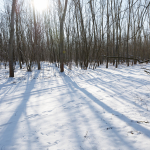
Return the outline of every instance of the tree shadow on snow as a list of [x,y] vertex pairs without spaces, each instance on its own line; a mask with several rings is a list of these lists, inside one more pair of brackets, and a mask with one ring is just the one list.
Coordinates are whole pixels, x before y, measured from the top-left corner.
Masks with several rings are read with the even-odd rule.
[[[134,123],[136,124],[132,125],[131,120],[127,117],[119,112],[114,110],[110,107],[101,101],[97,99],[94,95],[83,88],[81,88],[74,80],[73,82],[69,76],[66,76],[62,77],[62,78],[67,85],[68,83],[69,88],[73,91],[75,91],[76,88],[78,90],[90,99],[96,104],[101,107],[107,112],[111,114],[117,114],[118,119],[119,119],[124,122],[129,126],[130,126],[136,130],[136,131],[140,131],[146,136],[149,138],[150,136],[150,130],[147,129],[138,124]],[[130,149],[137,149],[133,147],[126,139],[122,138],[122,134],[121,136],[115,128],[112,129],[114,130],[111,130],[122,143],[124,143],[124,145]],[[93,106],[85,100],[88,104],[91,110],[94,114],[99,120],[106,120],[103,116],[97,113],[95,113],[95,109],[94,106]],[[111,124],[107,119],[107,125],[111,126]],[[113,139],[115,140],[115,138]],[[115,141],[113,142],[115,143]]]
[[[15,140],[15,137],[18,136],[17,130],[17,126],[21,124],[20,119],[23,114],[26,114],[27,104],[30,98],[32,92],[31,92],[35,85],[36,80],[33,79],[33,80],[27,82],[27,83],[25,91],[22,96],[23,99],[22,100],[10,118],[5,125],[1,125],[3,129],[1,134],[0,137],[0,146],[2,146],[2,149],[11,149],[15,148],[13,146],[17,147],[17,144]],[[32,130],[28,121],[29,120],[25,120],[27,124],[28,131],[29,135],[31,131]],[[26,149],[32,149],[31,146],[31,142],[30,140],[26,141],[27,142]],[[38,77],[40,72],[37,70],[35,74],[35,78],[37,78]],[[20,127],[19,128],[20,130]],[[27,134],[27,131],[26,132]],[[21,150],[21,147],[20,148]]]

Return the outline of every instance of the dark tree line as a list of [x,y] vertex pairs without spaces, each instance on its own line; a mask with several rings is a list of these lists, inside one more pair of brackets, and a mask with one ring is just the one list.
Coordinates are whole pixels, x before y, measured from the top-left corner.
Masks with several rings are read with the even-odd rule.
[[106,68],[108,68],[108,63],[111,63],[117,67],[119,63],[126,62],[128,67],[130,63],[135,64],[139,61],[140,62],[149,61],[150,57],[150,2],[147,0],[77,0],[51,0],[48,5],[47,9],[38,12],[31,1],[16,0],[5,2],[3,11],[0,11],[0,61],[6,65],[9,61],[10,77],[14,76],[13,70],[14,70],[13,64],[18,60],[21,70],[22,64],[26,63],[28,72],[32,70],[32,65],[36,63],[38,65],[38,69],[41,69],[40,61],[47,61],[55,63],[60,67],[60,71],[64,72],[64,64],[68,65],[71,62],[75,62],[76,66],[86,69],[90,67],[94,68],[106,62]]

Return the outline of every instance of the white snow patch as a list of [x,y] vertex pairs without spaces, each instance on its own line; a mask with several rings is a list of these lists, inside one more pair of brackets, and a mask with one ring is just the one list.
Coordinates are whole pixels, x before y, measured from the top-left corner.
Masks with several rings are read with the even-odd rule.
[[50,64],[46,62],[42,62],[42,70],[37,70],[37,67],[33,68],[33,72],[26,72],[25,65],[21,71],[18,66],[16,66],[14,78],[9,78],[8,67],[6,70],[3,66],[0,70],[0,150],[82,150],[150,150],[150,77],[147,71],[150,69],[150,64],[145,64],[127,67],[121,64],[117,69],[111,65],[107,70],[104,65],[103,65],[94,70],[90,69],[86,70],[82,70],[72,65],[72,70],[69,70],[67,66],[65,66],[65,73],[60,73],[58,68],[56,68],[54,64]]

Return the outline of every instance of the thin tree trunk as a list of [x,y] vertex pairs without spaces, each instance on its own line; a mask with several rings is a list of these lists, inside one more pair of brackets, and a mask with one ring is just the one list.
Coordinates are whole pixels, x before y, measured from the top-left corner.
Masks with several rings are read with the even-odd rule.
[[65,19],[65,18],[67,7],[68,0],[65,0],[65,6],[62,17],[60,17],[60,72],[64,72],[64,53],[65,53],[63,48],[64,46],[64,31],[63,27]]
[[11,17],[10,28],[10,32],[9,47],[9,75],[10,77],[14,77],[13,61],[13,45],[14,31],[14,17],[16,5],[16,0],[13,0],[12,5]]
[[109,9],[108,5],[109,6],[108,2],[110,1],[108,0],[107,1],[107,50],[106,54],[107,52],[107,57],[106,68],[108,68],[108,51],[109,45],[108,47],[109,41],[109,16],[108,11],[109,13],[108,7]]
[[16,35],[17,47],[18,57],[19,61],[20,69],[22,69],[21,59],[20,46],[19,32],[19,26],[18,28],[19,22],[19,14],[16,9]]

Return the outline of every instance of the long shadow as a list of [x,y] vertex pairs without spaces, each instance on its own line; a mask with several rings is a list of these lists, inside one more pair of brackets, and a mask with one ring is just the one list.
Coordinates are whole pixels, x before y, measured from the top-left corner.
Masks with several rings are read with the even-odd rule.
[[[119,90],[121,89],[116,88],[116,86],[112,83],[115,81],[108,81],[106,85],[106,81],[103,81],[101,78],[97,77],[95,78],[93,75],[91,80],[90,77],[87,81],[86,79],[86,83],[90,83],[88,84],[93,85],[95,86],[103,91],[108,91],[109,95],[111,93],[109,92],[115,93],[120,96],[122,97],[121,94],[122,96],[122,91]],[[128,103],[133,104],[133,100],[132,102],[131,100],[124,97],[124,98]],[[143,110],[146,110],[138,104],[136,104],[136,106]],[[98,83],[102,83],[102,84],[104,87],[101,86],[100,88],[97,84]],[[125,82],[126,85],[127,83],[130,84],[131,87],[133,84],[129,82]],[[141,83],[140,84],[139,82],[140,86],[142,86]],[[111,86],[111,90],[110,88]],[[141,94],[143,94],[142,92]],[[112,93],[111,95],[113,95]]]
[[[76,89],[80,90],[80,91],[91,99],[93,98],[94,100],[95,98],[94,96],[92,97],[89,96],[89,92],[86,91],[85,93],[85,89],[83,92],[82,88],[81,88],[74,82],[68,77],[69,78],[63,78],[64,82],[65,82],[70,86],[68,87],[72,90],[70,91],[74,91]],[[105,127],[111,127],[111,123],[108,122],[110,121],[104,121],[106,120],[103,116],[98,114],[99,113],[95,113],[95,107],[91,105],[92,104],[86,102],[89,106],[90,110],[91,108],[91,113],[93,113],[93,115],[99,120],[103,122],[101,123],[103,123]],[[128,147],[130,149],[135,149],[133,146],[128,143],[128,141],[127,141],[124,139],[123,139],[121,135],[119,135],[115,128],[111,131],[113,131],[113,134],[117,136],[120,141],[126,145],[126,147]],[[86,122],[86,127],[88,126],[89,131],[91,128],[89,122]],[[86,118],[85,114],[84,116],[81,110],[80,112],[83,118]],[[94,142],[93,140],[95,139],[92,139],[92,143]],[[73,116],[75,116],[74,113]],[[94,135],[95,134],[91,135],[94,136]],[[76,132],[78,133],[77,130]],[[97,145],[96,146],[97,148]]]
[[[35,83],[36,80],[31,80],[31,81],[27,83],[26,89],[23,95],[22,96],[23,99],[22,100],[16,109],[14,114],[12,114],[12,115],[8,121],[6,122],[8,123],[0,126],[4,128],[3,129],[1,136],[0,134],[0,145],[4,147],[9,147],[13,145],[14,145],[15,141],[15,138],[12,138],[15,136],[17,127],[20,118],[23,113],[26,112],[27,102],[28,102],[30,97],[30,93],[34,87]],[[36,74],[36,78],[39,74],[39,73],[37,70]],[[30,149],[30,143],[28,143],[28,149]]]
[[[0,85],[0,91],[2,87],[7,86],[5,84],[7,84],[10,81],[12,80],[8,78],[5,82]],[[8,85],[7,85],[8,86]]]
[[[74,114],[72,111],[73,110],[68,109],[67,112],[64,108],[64,111],[68,119],[68,120],[67,124],[68,122],[70,129],[71,127],[72,132],[71,132],[73,137],[75,137],[77,145],[76,145],[78,148],[80,150],[80,148],[79,148],[82,144],[81,140],[82,141],[84,137],[83,137],[81,132],[78,130],[78,125],[76,121],[74,121],[78,119]],[[60,104],[62,106],[66,105],[68,102],[67,103],[63,103],[62,99],[62,95],[64,94],[61,94],[59,99],[57,100]],[[65,131],[66,130],[62,131],[63,136],[64,135],[66,134]],[[73,97],[75,93],[73,92],[71,93],[72,97]],[[70,92],[69,90],[69,94],[70,96]],[[58,85],[60,84],[58,83],[57,83]]]
[[4,85],[11,81],[13,80],[9,78],[8,77],[7,81],[6,81],[1,85],[0,86],[0,90],[4,87],[8,87],[6,88],[11,87],[8,89],[7,90],[4,94],[0,99],[0,103],[1,102],[3,97],[12,89],[12,86],[10,87],[11,84],[7,85]]
[[[116,87],[114,84],[108,85],[113,82],[109,82],[108,84],[104,84],[105,83],[107,83],[103,81],[99,78],[95,78],[95,80],[93,79],[92,78],[90,82],[90,80],[86,81],[87,82],[91,85],[93,85],[101,90],[107,92],[105,93],[109,93],[109,95],[113,95],[114,92],[115,94],[119,96],[117,96],[118,98],[121,97],[122,98],[123,97],[123,99],[127,102],[131,104],[134,104],[132,103],[134,102],[129,99],[127,99],[127,96],[122,97],[124,96],[121,94],[123,94],[122,91],[121,92],[118,87],[117,89]],[[142,105],[136,104],[136,105],[137,107],[143,110],[144,110],[146,109],[141,106]],[[102,85],[100,85],[98,87],[97,83],[103,83],[103,87]],[[117,100],[120,101],[122,103],[119,99]],[[111,86],[111,90],[110,88]],[[141,94],[143,94],[142,92]]]
[[[12,81],[14,81],[16,78],[8,78],[4,83],[0,85],[0,91],[2,89],[2,87],[6,87],[7,88],[7,87],[10,87],[8,90],[4,93],[4,95],[1,97],[0,102],[2,102],[4,100],[4,98],[12,89],[14,86],[11,86],[12,85]],[[17,89],[17,87],[19,87],[20,84],[20,82],[17,84],[14,90],[12,91],[12,93],[15,92],[15,89]],[[24,76],[27,76],[30,73],[28,72]],[[9,84],[8,84],[9,83]],[[6,85],[7,84],[7,85]],[[11,86],[11,87],[10,86]]]
[[[132,81],[139,83],[138,79],[139,80],[142,79],[142,82],[147,83],[147,82],[150,83],[150,80],[149,82],[146,80],[142,78],[130,76],[127,76],[120,73],[120,74],[116,72],[114,75],[111,71],[112,70],[108,71],[110,70],[103,70],[99,73],[102,73],[106,75],[107,76],[114,76],[115,74],[117,80],[117,76],[118,77],[122,79],[126,79],[124,78],[129,79]],[[96,70],[95,72],[97,72]]]
[[130,126],[132,126],[136,131],[140,131],[146,136],[149,138],[150,138],[150,130],[147,129],[143,127],[138,124],[133,122],[134,125],[133,126],[131,120],[124,115],[114,110],[110,107],[101,101],[97,99],[97,98],[93,96],[94,95],[90,93],[84,89],[79,87],[76,83],[77,82],[72,81],[68,76],[67,80],[70,82],[70,86],[75,86],[73,87],[79,90],[92,100],[92,101],[104,109],[108,112],[112,114],[116,114],[119,115],[115,117],[117,117],[124,122]]

